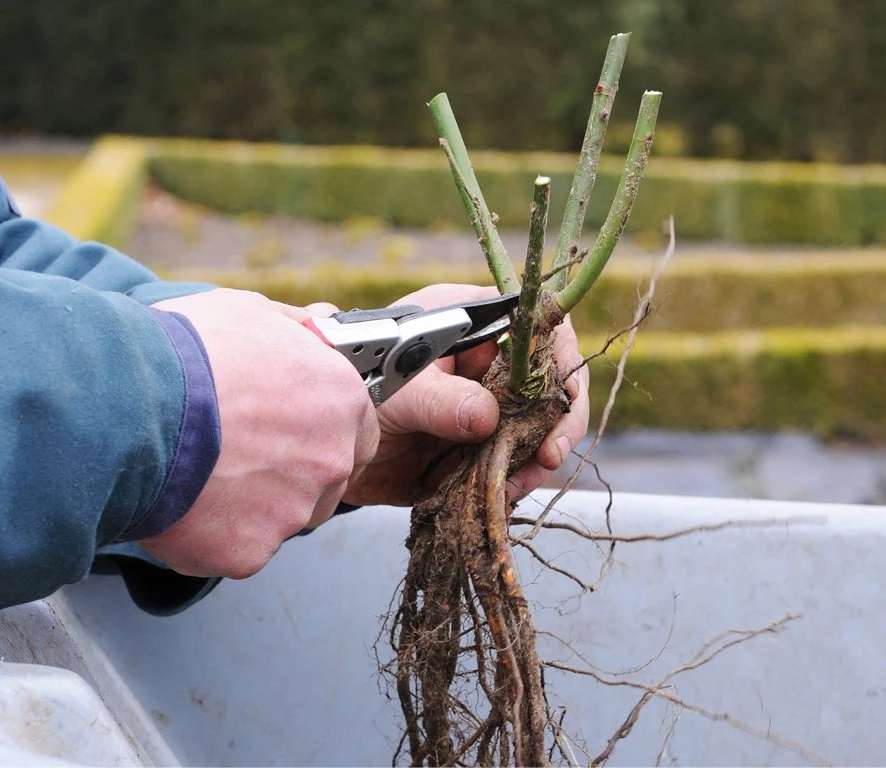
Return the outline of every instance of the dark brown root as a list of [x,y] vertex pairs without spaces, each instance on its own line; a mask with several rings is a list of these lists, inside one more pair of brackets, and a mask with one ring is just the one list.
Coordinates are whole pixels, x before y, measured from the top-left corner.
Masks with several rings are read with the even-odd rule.
[[549,763],[545,747],[548,718],[532,617],[513,564],[508,532],[510,511],[505,494],[506,478],[530,457],[570,404],[547,340],[540,339],[531,370],[538,372],[537,397],[516,397],[507,389],[507,365],[497,360],[483,384],[498,397],[502,416],[498,429],[488,441],[470,450],[455,472],[442,483],[436,495],[414,507],[407,545],[411,553],[391,636],[396,658],[394,666],[397,692],[405,720],[406,740],[412,765],[543,765]]

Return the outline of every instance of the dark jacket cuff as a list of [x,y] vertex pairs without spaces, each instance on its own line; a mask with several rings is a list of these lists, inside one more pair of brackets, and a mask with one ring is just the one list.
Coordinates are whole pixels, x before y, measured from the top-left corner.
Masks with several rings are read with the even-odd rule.
[[179,574],[151,555],[135,542],[124,542],[98,548],[91,569],[91,574],[117,574],[121,576],[132,600],[142,610],[156,616],[169,616],[177,614],[198,602],[211,592],[223,579],[216,577],[207,578],[186,576]]
[[185,400],[177,449],[163,486],[156,500],[145,516],[124,536],[122,540],[138,540],[159,534],[173,525],[191,508],[208,480],[218,458],[221,447],[221,431],[215,387],[208,356],[196,330],[187,318],[180,314],[149,308],[161,324],[171,340],[180,360],[185,380]]

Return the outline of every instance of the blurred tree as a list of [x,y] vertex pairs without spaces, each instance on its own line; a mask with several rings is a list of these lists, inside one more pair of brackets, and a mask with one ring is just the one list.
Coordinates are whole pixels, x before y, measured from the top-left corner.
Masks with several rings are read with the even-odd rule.
[[818,114],[818,142],[828,148],[829,154],[849,162],[886,161],[886,118],[882,108],[886,100],[886,4],[880,0],[846,0],[840,3],[833,32],[836,60],[830,71],[829,88],[835,95],[834,112]]
[[671,115],[678,114],[692,153],[700,156],[727,154],[748,158],[825,159],[853,161],[886,159],[883,145],[874,147],[873,134],[882,135],[884,122],[879,114],[886,74],[886,4],[877,0],[744,0],[740,3],[716,4],[701,0],[681,0],[668,3],[645,3],[649,12],[643,33],[646,51],[644,67],[662,72]]
[[108,131],[290,141],[429,146],[435,137],[423,103],[443,89],[449,93],[471,147],[571,150],[579,148],[601,54],[612,32],[634,31],[614,121],[632,122],[642,86],[665,90],[662,121],[682,128],[691,154],[757,158],[828,159],[857,162],[886,160],[880,109],[886,77],[886,3],[881,0],[749,0],[725,4],[699,0],[605,0],[581,4],[570,0],[299,0],[130,0],[126,4],[113,0],[34,0],[6,6],[0,32],[0,78],[0,130],[90,135]]

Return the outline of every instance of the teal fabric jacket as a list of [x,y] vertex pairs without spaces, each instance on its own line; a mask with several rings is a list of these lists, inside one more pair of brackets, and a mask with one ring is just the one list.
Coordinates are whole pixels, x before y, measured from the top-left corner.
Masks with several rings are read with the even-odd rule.
[[22,217],[0,179],[0,608],[45,597],[64,585],[82,580],[91,572],[119,572],[137,605],[154,614],[176,613],[207,594],[220,580],[180,576],[149,556],[134,541],[166,529],[186,512],[204,485],[217,459],[221,437],[210,367],[197,333],[184,317],[150,308],[151,303],[213,288],[203,284],[166,282],[114,249],[95,243],[81,243],[52,225]]

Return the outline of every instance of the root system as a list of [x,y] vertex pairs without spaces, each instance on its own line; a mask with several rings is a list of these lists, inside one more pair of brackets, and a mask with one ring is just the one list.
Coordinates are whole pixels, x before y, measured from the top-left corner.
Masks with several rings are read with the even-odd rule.
[[410,560],[389,634],[395,656],[392,671],[405,721],[405,735],[394,761],[401,760],[406,747],[412,765],[547,765],[545,737],[548,718],[532,617],[513,563],[508,531],[511,508],[506,499],[506,478],[533,454],[570,404],[549,343],[541,337],[532,363],[538,394],[530,399],[512,394],[508,388],[508,369],[500,357],[490,370],[483,384],[498,397],[502,416],[496,432],[489,440],[468,452],[455,472],[442,483],[437,493],[413,508],[409,538]]

